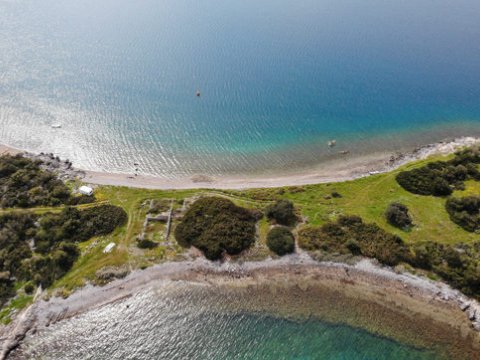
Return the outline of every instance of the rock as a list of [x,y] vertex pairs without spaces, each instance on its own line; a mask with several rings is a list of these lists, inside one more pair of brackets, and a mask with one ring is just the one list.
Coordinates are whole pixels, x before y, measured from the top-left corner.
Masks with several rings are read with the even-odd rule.
[[476,318],[476,310],[474,308],[470,307],[470,309],[468,311],[468,317],[470,321],[474,321]]
[[480,321],[476,321],[472,322],[472,324],[473,328],[477,331],[480,331]]
[[460,305],[460,309],[463,311],[465,311],[470,307],[470,303],[466,302],[462,302]]

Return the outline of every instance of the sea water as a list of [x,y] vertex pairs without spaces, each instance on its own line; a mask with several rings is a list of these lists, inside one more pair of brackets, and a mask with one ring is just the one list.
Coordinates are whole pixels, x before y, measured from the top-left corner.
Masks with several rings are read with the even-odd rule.
[[[381,150],[393,151],[442,139],[447,136],[480,134],[480,2],[468,0],[411,0],[401,1],[367,0],[142,0],[0,0],[0,143],[35,151],[52,152],[73,161],[76,166],[94,170],[131,173],[138,162],[141,173],[171,178],[196,174],[273,173],[319,165],[344,149],[353,157]],[[331,149],[326,145],[330,139],[337,139],[337,148]]]
[[123,302],[116,302],[75,317],[58,322],[28,335],[19,348],[13,352],[11,359],[60,359],[64,360],[101,359],[115,360],[136,359],[140,360],[155,359],[173,360],[177,359],[216,360],[244,359],[273,360],[287,359],[316,360],[423,360],[446,359],[441,352],[413,347],[345,325],[329,323],[314,319],[287,319],[283,317],[248,311],[249,303],[239,304],[244,310],[225,311],[219,301],[235,302],[231,297],[216,297],[216,303],[209,297],[197,296],[184,284],[182,290],[173,294],[164,288],[139,293]]

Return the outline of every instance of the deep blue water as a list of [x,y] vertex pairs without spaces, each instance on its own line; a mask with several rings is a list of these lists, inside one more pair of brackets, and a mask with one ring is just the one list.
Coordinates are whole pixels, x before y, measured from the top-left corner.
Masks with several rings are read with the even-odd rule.
[[[349,148],[353,156],[383,149],[393,150],[437,140],[449,135],[466,135],[480,132],[480,2],[469,0],[298,0],[210,0],[200,1],[178,0],[0,0],[0,142],[37,151],[52,151],[90,169],[131,172],[134,161],[141,162],[141,172],[169,177],[200,173],[213,174],[278,171],[317,164],[332,155],[326,144],[329,139],[337,139],[338,146],[333,152]],[[51,129],[54,123],[62,124],[62,129]],[[197,89],[201,90],[201,97],[194,96]]]

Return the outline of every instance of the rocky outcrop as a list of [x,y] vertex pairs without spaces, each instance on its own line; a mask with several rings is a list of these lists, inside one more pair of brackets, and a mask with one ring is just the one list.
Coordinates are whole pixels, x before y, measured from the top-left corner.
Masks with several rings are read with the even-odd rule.
[[68,160],[62,160],[57,156],[52,153],[43,153],[43,152],[39,154],[25,153],[24,152],[24,156],[33,160],[38,160],[43,163],[39,166],[43,169],[57,174],[60,179],[64,180],[68,180],[83,179],[85,176],[85,172],[74,168],[72,163]]
[[39,287],[34,297],[34,303],[25,309],[17,316],[15,320],[8,325],[0,328],[0,339],[1,343],[0,348],[0,360],[5,360],[13,350],[18,347],[20,343],[25,337],[28,331],[34,327],[37,319],[35,310],[38,305],[37,299],[40,295],[42,290]]

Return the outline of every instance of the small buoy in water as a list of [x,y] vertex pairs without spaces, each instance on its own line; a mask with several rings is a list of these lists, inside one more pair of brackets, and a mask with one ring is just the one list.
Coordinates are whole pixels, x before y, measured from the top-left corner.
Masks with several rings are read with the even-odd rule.
[[328,142],[328,146],[330,147],[332,147],[336,146],[336,140],[331,140]]
[[200,90],[197,90],[196,92],[196,96],[199,97],[201,96]]

